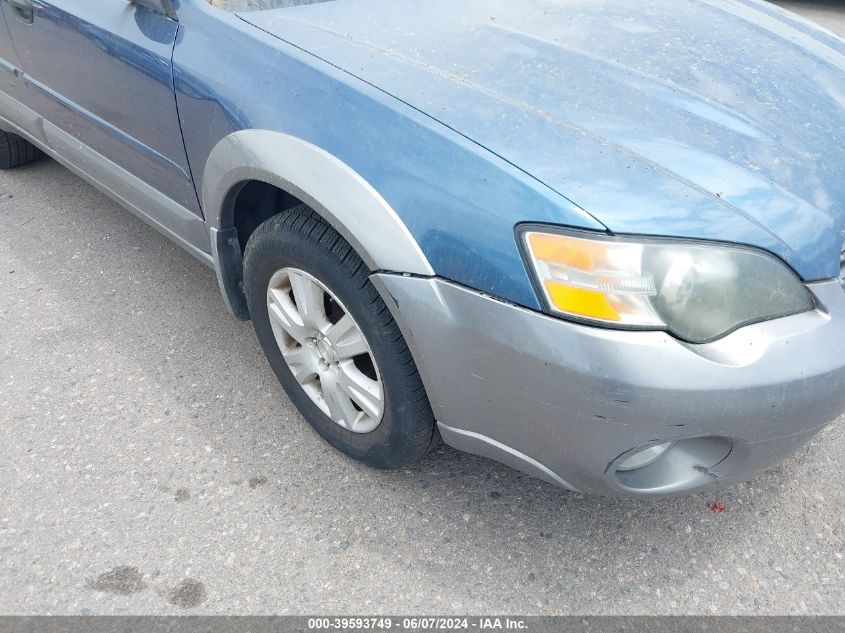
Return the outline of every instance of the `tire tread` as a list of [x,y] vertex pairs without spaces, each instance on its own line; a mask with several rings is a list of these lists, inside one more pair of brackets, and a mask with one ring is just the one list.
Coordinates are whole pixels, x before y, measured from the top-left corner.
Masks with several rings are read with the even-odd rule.
[[13,133],[7,132],[0,132],[0,169],[10,169],[27,164],[39,159],[43,156],[43,152],[23,138]]

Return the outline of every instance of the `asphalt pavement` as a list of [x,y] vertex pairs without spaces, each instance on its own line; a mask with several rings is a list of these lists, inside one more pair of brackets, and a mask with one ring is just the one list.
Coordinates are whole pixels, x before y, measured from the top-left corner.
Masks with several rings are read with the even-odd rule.
[[[443,447],[412,469],[388,473],[367,469],[333,450],[307,426],[277,385],[248,324],[227,315],[212,272],[56,163],[46,160],[0,177],[0,613],[77,614],[170,613],[352,613],[739,614],[845,613],[845,425],[841,421],[780,467],[725,491],[651,502],[588,497],[566,492],[489,461]],[[844,12],[831,4],[789,3],[830,27],[845,32]],[[716,500],[725,503],[724,513],[708,508]]]

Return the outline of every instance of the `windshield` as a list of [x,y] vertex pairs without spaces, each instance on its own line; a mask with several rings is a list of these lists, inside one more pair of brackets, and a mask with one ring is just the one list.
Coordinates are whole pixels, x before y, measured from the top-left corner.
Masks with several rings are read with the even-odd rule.
[[223,10],[235,12],[254,11],[298,6],[326,2],[331,0],[208,0],[211,5]]

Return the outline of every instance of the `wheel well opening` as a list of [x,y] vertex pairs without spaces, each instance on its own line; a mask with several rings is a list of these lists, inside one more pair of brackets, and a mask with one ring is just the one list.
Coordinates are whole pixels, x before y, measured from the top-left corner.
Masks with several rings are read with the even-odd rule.
[[237,230],[238,241],[242,252],[244,252],[249,238],[258,226],[271,217],[282,211],[296,206],[302,203],[297,197],[273,185],[258,180],[244,184],[236,196],[232,210],[233,225]]

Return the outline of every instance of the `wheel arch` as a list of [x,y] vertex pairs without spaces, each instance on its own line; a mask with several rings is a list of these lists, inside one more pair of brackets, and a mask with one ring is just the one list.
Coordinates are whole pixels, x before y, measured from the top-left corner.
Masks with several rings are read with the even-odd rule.
[[243,130],[224,137],[212,150],[203,173],[202,203],[210,233],[215,267],[220,287],[230,311],[240,319],[248,319],[249,315],[242,287],[242,247],[246,241],[237,231],[238,201],[245,188],[254,182],[269,185],[312,208],[348,241],[372,271],[391,271],[430,276],[435,273],[415,239],[394,210],[370,184],[347,164],[319,147],[293,136],[269,130]]

